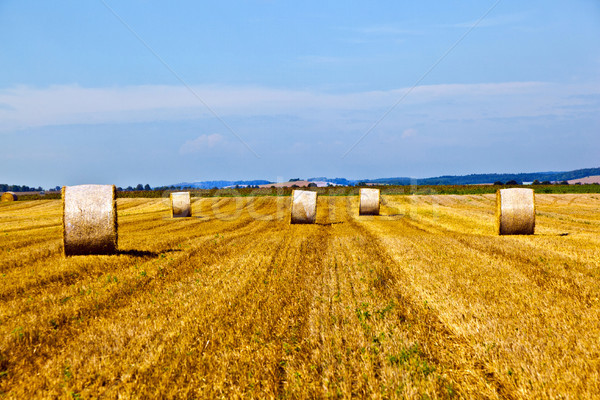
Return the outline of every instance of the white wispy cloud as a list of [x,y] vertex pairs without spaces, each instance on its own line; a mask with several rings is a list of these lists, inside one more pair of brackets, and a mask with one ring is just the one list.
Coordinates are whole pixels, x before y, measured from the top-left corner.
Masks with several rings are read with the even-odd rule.
[[[88,88],[77,86],[53,86],[42,88],[22,86],[0,90],[0,133],[35,127],[61,125],[166,121],[208,118],[215,118],[184,86],[155,86]],[[581,112],[587,107],[597,110],[597,102],[589,99],[600,94],[600,84],[577,85],[537,82],[507,82],[497,83],[424,85],[414,88],[386,119],[400,118],[407,113],[440,120],[450,118],[477,119],[494,118],[533,117],[550,114],[560,116]],[[311,90],[291,90],[263,87],[233,87],[199,86],[192,89],[221,117],[287,115],[305,119],[337,121],[347,120],[349,115],[365,121],[375,120],[406,94],[409,88],[400,88],[395,90],[348,93],[330,93]]]
[[363,34],[372,35],[421,35],[425,32],[422,30],[410,29],[396,25],[373,25],[371,26],[361,27],[353,29],[355,31]]
[[469,21],[465,21],[453,24],[443,25],[443,27],[458,28],[469,28],[476,24],[478,28],[493,27],[505,26],[512,25],[516,25],[525,21],[529,19],[527,14],[523,12],[524,13],[519,13],[505,14],[493,16],[488,16],[482,20],[474,19]]
[[408,128],[403,131],[401,137],[403,138],[407,138],[415,136],[418,132],[416,129],[412,128]]
[[346,59],[339,57],[328,56],[316,55],[306,55],[302,56],[299,56],[298,59],[300,61],[307,64],[313,64],[317,65],[322,64],[338,64],[346,61]]
[[224,138],[222,135],[215,133],[216,134],[201,135],[194,139],[186,141],[180,148],[180,153],[185,154],[198,153],[213,149],[217,145],[224,143]]

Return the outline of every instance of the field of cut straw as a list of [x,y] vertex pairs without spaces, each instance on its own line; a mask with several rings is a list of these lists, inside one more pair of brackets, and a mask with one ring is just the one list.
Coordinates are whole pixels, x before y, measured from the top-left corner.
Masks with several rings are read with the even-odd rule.
[[289,225],[290,197],[192,198],[193,218],[171,218],[168,199],[118,199],[119,254],[108,256],[62,256],[61,200],[20,201],[0,204],[0,388],[3,398],[358,398],[592,398],[600,395],[600,194],[539,194],[535,236],[498,236],[495,231],[495,194],[476,195],[383,196],[380,216],[358,216],[358,196],[319,196],[316,224]]

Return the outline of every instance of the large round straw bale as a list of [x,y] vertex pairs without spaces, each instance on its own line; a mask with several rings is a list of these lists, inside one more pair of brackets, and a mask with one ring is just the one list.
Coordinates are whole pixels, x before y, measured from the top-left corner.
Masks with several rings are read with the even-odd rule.
[[180,217],[191,217],[192,215],[191,203],[190,196],[190,192],[174,192],[170,194],[172,216],[173,218]]
[[66,256],[75,255],[104,254],[114,254],[117,250],[117,222],[116,189],[114,185],[80,185],[62,187],[64,253]]
[[317,197],[317,193],[312,191],[298,190],[292,190],[291,222],[293,224],[309,224],[314,223],[316,219]]
[[501,189],[497,191],[497,209],[496,216],[497,228],[500,235],[513,235],[517,234],[528,235],[534,234],[535,222],[535,197],[533,189],[519,188],[511,188],[509,189]]
[[6,192],[2,194],[1,199],[2,202],[6,202],[17,201],[18,197],[17,196],[14,192]]
[[380,189],[373,189],[361,188],[359,192],[360,193],[359,200],[359,215],[379,215],[380,209]]

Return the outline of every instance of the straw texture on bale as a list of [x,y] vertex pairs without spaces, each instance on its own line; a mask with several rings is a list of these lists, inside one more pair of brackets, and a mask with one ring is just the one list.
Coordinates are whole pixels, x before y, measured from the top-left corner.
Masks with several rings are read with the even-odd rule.
[[174,192],[170,194],[172,216],[173,218],[182,217],[191,217],[192,213],[190,197],[190,192]]
[[509,189],[501,189],[497,191],[497,203],[496,220],[498,233],[501,235],[529,235],[534,234],[535,224],[535,197],[533,189],[519,188],[511,188]]
[[359,215],[379,215],[380,211],[380,189],[373,189],[361,188],[359,192]]
[[6,192],[2,194],[1,199],[2,202],[8,202],[15,201],[18,199],[17,195],[13,192]]
[[68,256],[73,255],[112,254],[117,251],[117,222],[116,189],[114,185],[80,185],[78,186],[66,186],[62,188],[63,220],[63,232],[64,254]]
[[310,224],[314,223],[316,219],[317,199],[317,193],[312,191],[296,190],[292,190],[291,222],[293,224]]

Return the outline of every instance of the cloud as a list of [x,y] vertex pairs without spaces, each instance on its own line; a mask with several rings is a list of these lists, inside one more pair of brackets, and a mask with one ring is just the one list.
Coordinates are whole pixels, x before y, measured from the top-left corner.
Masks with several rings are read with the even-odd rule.
[[322,64],[337,64],[341,63],[345,61],[345,59],[340,57],[325,56],[317,55],[306,55],[304,56],[298,56],[298,60],[307,64],[321,65]]
[[522,22],[527,19],[528,15],[525,13],[515,13],[511,14],[507,14],[494,16],[488,16],[482,20],[477,19],[449,25],[444,25],[444,27],[457,28],[470,28],[477,24],[477,27],[481,28],[488,27],[494,27],[510,25],[514,25]]
[[203,152],[210,149],[214,148],[216,146],[224,143],[224,139],[222,135],[214,133],[216,134],[202,135],[192,140],[188,140],[181,146],[179,150],[181,154],[187,154]]
[[[424,85],[412,88],[346,93],[334,93],[310,90],[297,90],[250,86],[233,87],[225,86],[197,86],[193,87],[154,85],[101,88],[86,88],[78,86],[54,86],[39,88],[23,86],[0,90],[0,133],[45,126],[82,125],[216,119],[215,115],[224,120],[253,117],[287,117],[301,121],[326,122],[333,126],[341,126],[371,124],[380,118],[393,104],[399,103],[383,121],[414,125],[419,118],[423,121],[454,119],[472,120],[495,118],[532,117],[551,115],[567,117],[597,111],[598,107],[594,97],[600,94],[600,85],[596,83],[580,84],[567,84],[536,82],[505,82],[501,83],[455,84]],[[409,120],[405,119],[412,115],[422,115]]]
[[386,43],[404,43],[408,41],[410,37],[425,35],[425,30],[419,29],[408,29],[400,25],[390,25],[384,24],[382,25],[374,25],[359,27],[345,28],[350,34],[341,39],[343,42],[362,45],[363,44],[371,44],[379,42]]
[[409,29],[401,28],[397,26],[391,25],[374,25],[365,27],[352,29],[358,32],[369,35],[419,35],[424,34],[422,30]]
[[416,129],[412,128],[408,128],[403,131],[401,137],[403,138],[407,138],[415,136],[418,132]]

